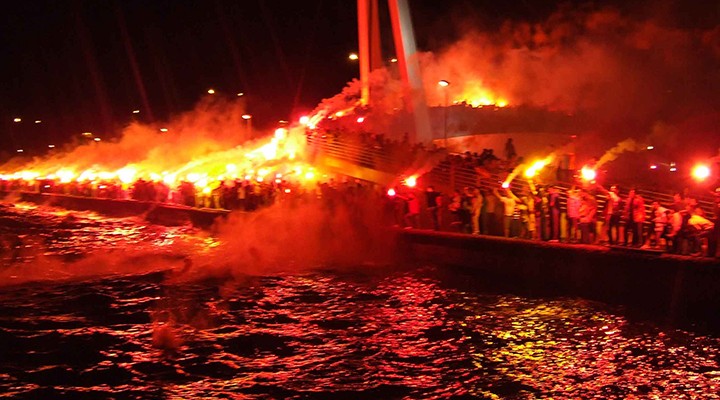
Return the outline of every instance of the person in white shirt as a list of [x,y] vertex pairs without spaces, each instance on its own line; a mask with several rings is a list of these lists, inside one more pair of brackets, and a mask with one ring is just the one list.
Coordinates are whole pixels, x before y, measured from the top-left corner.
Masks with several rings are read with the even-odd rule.
[[504,206],[503,221],[503,231],[505,237],[510,237],[510,228],[514,213],[515,213],[516,202],[514,198],[515,196],[504,195],[500,193],[497,189],[493,189],[493,192],[498,199],[502,202]]

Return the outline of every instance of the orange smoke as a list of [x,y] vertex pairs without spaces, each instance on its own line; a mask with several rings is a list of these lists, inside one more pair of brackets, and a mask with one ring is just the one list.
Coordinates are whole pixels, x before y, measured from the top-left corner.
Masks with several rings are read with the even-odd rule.
[[0,178],[31,181],[37,179],[53,179],[63,183],[75,181],[97,183],[113,179],[127,185],[139,179],[162,181],[173,187],[183,181],[192,182],[201,189],[207,189],[226,179],[254,179],[261,181],[270,175],[304,182],[317,171],[305,161],[306,136],[303,127],[279,128],[271,136],[251,141],[248,125],[241,117],[244,113],[240,103],[213,98],[201,101],[194,109],[162,125],[168,131],[161,131],[158,126],[134,123],[127,127],[118,139],[80,145],[67,152],[36,159],[23,163],[18,160],[12,160],[0,168]]

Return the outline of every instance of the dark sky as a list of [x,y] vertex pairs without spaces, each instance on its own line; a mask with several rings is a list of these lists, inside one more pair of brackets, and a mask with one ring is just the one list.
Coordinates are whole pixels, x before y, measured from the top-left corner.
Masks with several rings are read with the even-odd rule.
[[[312,109],[322,99],[338,93],[348,81],[357,76],[357,65],[347,60],[347,54],[357,49],[356,6],[353,0],[264,1],[260,0],[204,0],[34,1],[4,2],[0,25],[3,85],[0,89],[0,116],[4,151],[34,144],[61,143],[71,135],[91,131],[105,134],[117,130],[129,121],[135,108],[142,110],[140,119],[161,121],[176,113],[188,110],[212,87],[223,95],[246,94],[249,110],[260,124],[291,117],[299,111]],[[419,49],[426,50],[436,49],[460,34],[459,21],[469,19],[490,29],[506,19],[541,20],[558,7],[554,1],[410,0]],[[703,23],[703,19],[716,20],[718,7],[708,18],[706,6],[700,13],[687,6],[678,12],[681,2],[669,2],[665,12],[677,18],[679,24]],[[644,3],[616,2],[629,10],[648,8]],[[386,57],[392,57],[392,46],[389,42]],[[22,123],[12,123],[14,117],[23,117]]]

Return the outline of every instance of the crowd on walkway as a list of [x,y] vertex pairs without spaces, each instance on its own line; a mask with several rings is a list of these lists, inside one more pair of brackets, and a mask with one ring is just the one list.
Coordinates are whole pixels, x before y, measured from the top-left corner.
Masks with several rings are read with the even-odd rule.
[[505,188],[498,184],[480,187],[470,186],[445,194],[438,191],[431,185],[424,190],[408,189],[396,196],[395,224],[405,227],[431,229],[479,235],[489,235],[540,241],[623,246],[689,255],[713,257],[717,255],[717,244],[720,234],[718,219],[720,212],[720,187],[715,193],[712,209],[706,210],[688,193],[675,193],[672,203],[667,204],[645,199],[632,187],[623,195],[616,184],[607,189],[597,185],[587,188],[573,186],[566,190],[559,186],[549,185],[536,185],[531,181],[526,187],[516,190]]
[[[675,194],[672,202],[664,203],[645,198],[632,187],[623,193],[616,184],[607,189],[598,184],[567,187],[553,184],[537,184],[531,180],[526,184],[500,185],[493,174],[502,171],[508,172],[521,163],[510,138],[504,149],[504,158],[496,156],[492,149],[485,149],[480,153],[451,154],[435,169],[454,168],[470,170],[477,176],[476,185],[466,186],[448,193],[441,193],[432,183],[420,188],[406,188],[393,196],[386,196],[384,209],[391,224],[409,228],[421,228],[481,235],[489,235],[540,241],[624,246],[700,256],[716,256],[720,225],[720,188],[716,190],[711,205],[704,207],[686,191]],[[22,190],[111,199],[125,199],[178,204],[192,207],[252,211],[290,198],[323,199],[330,204],[349,195],[373,193],[373,201],[384,191],[369,183],[347,178],[340,181],[331,179],[311,185],[301,185],[276,177],[276,179],[227,179],[203,185],[185,181],[172,188],[163,182],[140,179],[129,185],[116,181],[63,183],[51,180],[37,180],[31,183],[20,180],[0,182],[2,191]],[[354,139],[366,147],[406,154],[437,150],[410,145],[407,136],[401,141],[389,141],[380,135],[366,135]],[[323,140],[340,140],[327,132]]]
[[174,188],[160,180],[139,179],[128,185],[115,180],[101,181],[81,181],[61,182],[49,179],[30,181],[20,180],[0,180],[0,192],[8,193],[16,191],[55,194],[116,200],[129,200],[181,205],[190,207],[247,211],[254,211],[283,201],[310,201],[322,199],[323,205],[332,207],[336,204],[346,203],[350,204],[371,194],[373,200],[382,199],[383,195],[379,186],[352,178],[328,176],[327,178],[303,183],[278,178],[272,179],[228,179],[215,181],[202,185],[187,181],[182,181]]

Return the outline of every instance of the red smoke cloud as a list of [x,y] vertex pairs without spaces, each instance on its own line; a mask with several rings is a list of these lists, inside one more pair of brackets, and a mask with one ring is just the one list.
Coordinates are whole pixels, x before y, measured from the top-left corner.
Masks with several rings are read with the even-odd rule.
[[[507,21],[496,30],[488,31],[478,24],[449,46],[419,55],[427,104],[432,107],[443,105],[447,89],[449,99],[455,102],[472,101],[474,96],[484,96],[490,104],[505,101],[511,106],[528,106],[566,113],[576,117],[586,133],[585,137],[602,149],[628,137],[644,142],[649,135],[672,147],[673,151],[694,152],[698,146],[689,137],[694,138],[715,153],[720,141],[717,131],[720,99],[720,26],[701,28],[685,28],[667,18],[631,15],[617,9],[586,6],[563,6],[541,22]],[[391,135],[402,130],[390,128],[387,118],[403,108],[399,97],[405,92],[397,82],[396,63],[387,70],[374,71],[370,117],[366,119],[364,129]],[[340,94],[321,103],[317,110],[331,110],[326,114],[356,106],[359,95],[359,85],[355,80]],[[441,89],[437,84],[440,79],[451,82],[450,86]],[[466,29],[470,24],[457,22],[458,29]],[[662,136],[679,130],[679,135]]]

